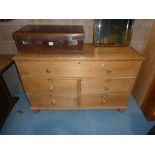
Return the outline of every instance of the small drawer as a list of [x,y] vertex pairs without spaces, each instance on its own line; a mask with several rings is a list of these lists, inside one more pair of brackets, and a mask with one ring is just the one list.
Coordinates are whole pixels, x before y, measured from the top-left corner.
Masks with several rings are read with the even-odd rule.
[[98,108],[123,108],[127,107],[128,100],[128,96],[118,95],[111,95],[103,94],[105,95],[96,96],[98,95],[94,96],[93,95],[89,96],[82,96],[81,99],[81,106],[83,107]]
[[27,92],[51,92],[55,94],[76,94],[77,92],[77,80],[67,79],[51,79],[35,78],[25,78],[23,77],[22,79],[24,87]]
[[111,78],[107,79],[95,78],[96,79],[92,78],[85,78],[87,79],[82,79],[81,82],[81,89],[82,87],[81,92],[83,94],[101,94],[105,93],[116,94],[130,94],[131,91],[133,87],[135,80],[134,78]]
[[73,107],[77,106],[77,97],[76,95],[60,96],[56,96],[52,94],[44,93],[45,92],[41,93],[27,93],[27,96],[30,102],[31,106],[48,106],[53,107],[66,108]]
[[102,65],[103,71],[105,74],[105,76],[110,77],[136,77],[140,67],[141,63],[140,61],[134,60],[128,61],[130,60],[117,60],[119,61],[112,60],[108,60],[110,61],[106,61],[102,62],[101,67]]

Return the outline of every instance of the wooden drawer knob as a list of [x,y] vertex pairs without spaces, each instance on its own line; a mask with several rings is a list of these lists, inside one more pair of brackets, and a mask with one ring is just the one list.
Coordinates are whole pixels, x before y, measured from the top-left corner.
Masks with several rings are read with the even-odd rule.
[[112,72],[112,69],[110,67],[106,67],[105,64],[102,63],[101,66],[105,71],[106,69],[106,71],[108,74]]
[[112,71],[113,70],[109,67],[108,66],[106,70],[109,75]]
[[56,103],[56,101],[53,97],[52,102],[52,104],[55,105]]
[[56,101],[53,95],[52,94],[48,95],[50,96],[52,100],[51,99],[51,104],[55,105],[56,103]]
[[105,104],[106,102],[105,98],[102,98],[101,104]]
[[105,68],[105,66],[102,62],[101,67],[104,68]]
[[105,99],[107,96],[105,93],[102,97]]
[[47,68],[46,71],[46,73],[51,73],[53,71],[49,68]]
[[53,85],[52,87],[51,85],[49,88],[50,91],[53,91],[54,89]]
[[102,97],[101,103],[104,104],[106,103],[106,99],[107,95],[105,93]]
[[105,82],[108,83],[112,82],[112,80],[110,79],[106,79]]
[[105,90],[109,90],[109,86],[105,86],[104,89]]

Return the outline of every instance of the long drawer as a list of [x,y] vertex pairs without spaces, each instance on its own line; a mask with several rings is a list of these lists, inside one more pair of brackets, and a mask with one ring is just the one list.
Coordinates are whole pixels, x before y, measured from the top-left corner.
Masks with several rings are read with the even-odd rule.
[[51,77],[101,77],[105,76],[120,77],[136,77],[138,71],[140,66],[140,62],[135,60],[121,61],[115,61],[109,60],[111,61],[51,61],[53,62],[45,61],[18,61],[18,67],[19,71],[22,76],[33,76],[38,77],[36,76]]
[[135,79],[133,78],[111,78],[107,79],[95,78],[96,79],[92,78],[85,78],[87,79],[82,79],[81,82],[81,93],[84,94],[101,94],[105,93],[114,94],[120,94],[124,93],[126,94],[130,94],[134,83],[135,81]]
[[23,77],[22,79],[24,87],[27,92],[50,92],[56,94],[76,94],[77,92],[77,80],[73,79],[53,79],[37,78],[25,78]]

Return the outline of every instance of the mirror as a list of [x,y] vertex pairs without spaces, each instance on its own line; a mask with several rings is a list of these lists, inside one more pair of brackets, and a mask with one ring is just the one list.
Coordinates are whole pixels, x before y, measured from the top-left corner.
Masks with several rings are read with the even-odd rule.
[[125,46],[129,45],[131,39],[132,33],[133,24],[134,20],[130,19],[96,19],[94,25],[94,44],[98,46]]

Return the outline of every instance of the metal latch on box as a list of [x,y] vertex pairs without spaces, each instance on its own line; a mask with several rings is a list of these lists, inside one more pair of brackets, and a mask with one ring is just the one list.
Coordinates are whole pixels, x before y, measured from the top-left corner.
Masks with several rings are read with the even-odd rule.
[[72,38],[71,36],[68,40],[68,45],[71,46],[75,46],[79,43],[78,42],[77,40]]
[[22,44],[25,45],[30,45],[31,43],[31,38],[29,37],[27,38],[22,39]]

